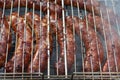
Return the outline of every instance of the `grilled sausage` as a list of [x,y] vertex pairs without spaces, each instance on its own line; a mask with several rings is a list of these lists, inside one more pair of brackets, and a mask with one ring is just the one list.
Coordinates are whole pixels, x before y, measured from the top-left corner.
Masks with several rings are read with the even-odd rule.
[[[110,70],[111,71],[116,71],[116,67],[118,68],[118,71],[120,71],[120,63],[119,65],[120,57],[120,53],[119,55],[120,49],[120,41],[119,43],[120,39],[119,36],[117,32],[116,33],[115,29],[108,23],[109,22],[103,19],[103,22],[102,20],[99,16],[95,16],[95,18],[94,18],[96,22],[95,25],[96,23],[96,28],[99,33],[100,31],[100,33],[104,38],[106,40],[106,44],[107,50],[106,50],[108,55],[107,59],[103,67],[103,71],[105,72]],[[87,18],[88,16],[88,21],[92,27],[94,27],[93,16],[91,14],[88,14]],[[117,61],[117,65],[116,65],[115,60]],[[114,55],[115,53],[115,57]]]
[[[119,24],[120,22],[120,16],[119,16],[116,14],[114,12],[111,8],[106,7],[106,6],[103,1],[101,4],[100,1],[96,0],[63,0],[65,5],[71,6],[72,4],[73,6],[78,8],[78,5],[80,9],[83,9],[88,11],[92,13],[93,13],[94,10],[95,15],[97,15],[101,16],[101,13],[104,19],[108,19],[108,16],[107,15],[109,14],[110,23],[113,25],[113,24],[116,25],[116,20],[117,20]],[[52,1],[56,2],[54,1],[58,2],[56,3],[60,5],[62,4],[62,0],[50,0],[50,1],[54,2]],[[107,12],[108,10],[108,13]]]
[[[57,29],[57,35],[56,36],[58,37],[58,43],[60,47],[60,55],[58,60],[59,61],[55,63],[55,71],[57,74],[57,70],[59,75],[64,75],[65,73],[65,65],[64,58],[65,60],[64,56],[65,52],[64,47],[65,49],[64,44],[64,38],[63,29],[63,25],[62,20],[58,19],[56,23],[54,15],[51,15],[50,18],[51,27],[54,35],[55,34],[56,34],[56,27]],[[68,28],[66,26],[66,35],[65,33],[66,39],[66,51],[67,65],[67,70],[69,70],[73,67],[72,66],[74,63],[75,47],[75,43],[74,38],[72,31]]]
[[0,39],[0,67],[4,66],[6,58],[6,55],[7,51],[6,53],[7,49],[7,44],[8,46],[8,50],[10,50],[11,41],[11,37],[9,36],[11,36],[9,32],[10,32],[9,26],[5,16],[2,18],[2,12],[0,12],[0,36],[1,34]]
[[[73,27],[73,23],[75,28],[76,33],[80,36],[79,33],[80,35],[80,30],[82,35],[83,36],[81,36],[83,40],[85,46],[86,52],[86,56],[84,60],[84,70],[88,72],[93,70],[94,71],[99,71],[99,70],[101,66],[100,67],[99,62],[101,63],[103,62],[104,54],[103,56],[104,52],[103,48],[102,43],[97,35],[93,29],[89,26],[88,27],[88,32],[87,30],[86,21],[82,20],[81,21],[78,17],[74,17],[72,18],[71,16],[67,16],[66,19],[66,23],[68,27],[72,29]],[[98,44],[98,49],[97,47]],[[98,52],[99,50],[99,54]]]
[[[23,68],[25,72],[26,70],[26,69],[28,66],[30,59],[31,53],[32,43],[31,45],[32,41],[32,34],[30,28],[26,25],[25,27],[25,22],[23,18],[20,17],[18,20],[18,13],[12,13],[11,19],[12,23],[12,27],[14,31],[17,35],[17,37],[16,35],[17,39],[16,48],[13,56],[8,62],[6,65],[6,68],[5,68],[7,72],[13,72],[15,69],[15,72],[22,72],[22,70]],[[24,63],[23,61],[24,59]]]
[[[120,22],[120,18],[119,16],[115,14],[113,10],[109,8],[107,8],[105,4],[100,4],[100,2],[96,0],[63,0],[64,2],[65,5],[71,5],[71,1],[73,5],[73,6],[77,7],[78,5],[80,9],[84,9],[88,11],[93,13],[93,11],[94,9],[94,13],[97,15],[101,16],[100,9],[102,12],[103,17],[104,15],[104,19],[108,19],[109,18],[105,15],[108,15],[106,10],[105,9],[109,10],[108,11],[111,24],[117,25],[116,24],[115,20],[118,20],[119,24]],[[33,4],[35,3],[35,8],[36,10],[40,10],[40,5],[42,10],[42,11],[46,13],[47,11],[47,0],[28,0],[28,8],[33,8]],[[53,3],[54,2],[50,2],[50,8],[49,6],[50,12],[50,14],[54,14],[57,13],[57,16],[60,17],[62,16],[62,7],[58,5],[61,5],[62,1],[62,0],[56,0],[57,2],[57,4]],[[5,1],[5,8],[11,8],[11,6],[12,0],[0,0],[0,8],[4,8],[3,7]],[[20,0],[20,8],[21,7],[25,7],[26,5],[26,0]],[[18,7],[19,1],[19,0],[13,0],[13,7]],[[54,0],[49,0],[52,1],[56,1]],[[85,7],[86,5],[86,9]],[[93,7],[93,10],[92,9]]]
[[[92,12],[92,6],[94,8],[95,12],[95,14],[99,15],[100,14],[99,10],[100,4],[97,0],[92,0],[93,3],[91,3],[91,0],[63,0],[65,5],[67,5],[71,6],[71,1],[72,3],[72,4],[75,8],[76,6],[77,8],[78,4],[80,9],[85,9],[84,5],[85,6],[86,6],[86,10],[90,12]],[[62,0],[56,0],[57,4],[61,5],[62,4]],[[54,0],[49,0],[52,1],[56,1]],[[86,4],[84,4],[84,3],[85,3]]]
[[[95,0],[92,0],[93,3],[91,3],[91,0],[64,0],[64,3],[65,5],[71,5],[71,1],[72,1],[73,4],[73,6],[77,7],[77,3],[78,3],[80,8],[84,9],[84,1],[86,4],[85,4],[88,11],[92,12],[92,5],[95,11],[96,14],[101,14],[99,13],[99,6],[100,6],[99,2]],[[33,8],[33,3],[35,3],[35,9],[40,10],[40,6],[42,6],[42,10],[43,12],[46,12],[47,9],[47,2],[48,0],[28,0],[28,8]],[[56,0],[57,1],[57,4],[55,4],[50,2],[50,10],[51,12],[57,12],[59,15],[61,11],[63,9],[58,5],[57,4],[61,4],[62,3],[61,1],[63,0]],[[12,0],[0,0],[0,8],[2,8],[4,4],[5,1],[5,4],[6,5],[5,8],[11,8],[11,3],[12,3]],[[20,0],[20,7],[25,7],[26,6],[26,0]],[[13,2],[13,7],[18,7],[19,0],[14,0],[14,2]],[[50,1],[55,1],[55,0],[50,0]],[[56,11],[55,11],[55,8],[56,8]],[[42,3],[40,4],[40,2]]]
[[[30,8],[34,9],[33,8],[33,4],[35,4],[35,9],[38,10],[42,9],[42,11],[46,13],[47,11],[47,1],[35,0],[27,0],[27,5],[28,3],[27,7]],[[20,1],[20,7],[25,7],[26,5],[26,0],[4,0],[0,0],[0,8],[3,8],[4,2],[6,6],[4,7],[8,9],[9,8],[11,8],[12,1],[13,1],[13,7],[18,7],[19,1]],[[50,4],[49,8],[50,10],[50,14],[55,14],[55,12],[59,15],[57,16],[62,15],[62,7],[56,4],[50,2],[49,4]],[[41,9],[40,7],[41,5]]]
[[39,16],[36,14],[34,14],[34,19],[33,18],[33,14],[29,12],[29,13],[26,14],[26,16],[28,24],[32,25],[32,20],[34,20],[34,25],[35,36],[36,40],[35,38],[36,41],[35,54],[33,58],[33,61],[32,59],[28,69],[28,72],[40,72],[38,71],[43,72],[46,70],[47,66],[48,58],[48,53],[47,55],[48,47],[47,49],[48,45],[48,41],[47,43],[48,39],[47,35],[49,35],[50,45],[49,43],[50,47],[50,55],[52,52],[52,43],[53,39],[52,41],[52,35],[51,34],[47,34],[47,24],[46,20],[42,19],[42,21],[40,21],[40,16]]

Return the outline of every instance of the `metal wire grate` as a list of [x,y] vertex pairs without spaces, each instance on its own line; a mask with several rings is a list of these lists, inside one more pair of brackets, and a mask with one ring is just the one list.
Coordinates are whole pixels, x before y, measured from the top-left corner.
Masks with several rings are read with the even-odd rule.
[[[86,9],[86,4],[84,1],[84,10],[79,8],[80,3],[77,3],[77,7],[74,7],[73,4],[72,0],[71,1],[71,5],[69,6],[64,5],[64,0],[61,0],[62,8],[62,17],[63,27],[64,41],[63,40],[64,46],[64,53],[65,71],[65,75],[59,75],[58,72],[58,68],[56,74],[54,68],[54,63],[59,61],[58,60],[60,51],[58,42],[58,37],[56,36],[54,37],[53,48],[53,52],[51,57],[50,54],[50,39],[49,41],[50,33],[50,9],[49,11],[50,4],[49,0],[48,0],[47,5],[47,45],[48,43],[47,49],[48,59],[47,68],[45,72],[43,73],[40,72],[40,70],[39,68],[39,72],[35,73],[32,72],[32,67],[31,69],[31,73],[24,72],[24,55],[21,57],[23,57],[22,64],[22,71],[21,73],[17,73],[15,72],[15,68],[14,66],[14,70],[12,73],[8,73],[5,71],[7,70],[2,67],[0,70],[0,78],[3,79],[11,79],[9,78],[16,79],[20,78],[24,79],[28,78],[33,79],[85,79],[102,79],[100,80],[106,79],[110,79],[110,80],[114,79],[118,79],[120,78],[120,74],[117,65],[116,54],[116,50],[114,49],[113,48],[115,61],[116,72],[112,72],[111,73],[109,64],[108,64],[109,68],[109,71],[107,72],[102,72],[102,70],[103,62],[102,65],[99,59],[99,64],[100,68],[99,72],[94,72],[92,67],[91,71],[92,70],[91,72],[85,72],[84,68],[85,68],[84,64],[85,50],[84,44],[82,40],[82,37],[77,36],[75,33],[74,23],[73,26],[73,30],[74,40],[76,43],[76,48],[77,46],[76,53],[74,56],[74,64],[71,70],[69,71],[67,68],[67,58],[66,33],[66,26],[65,17],[69,15],[73,17],[72,18],[75,16],[79,17],[81,20],[89,13]],[[13,12],[17,12],[18,14],[18,21],[20,16],[26,14],[27,12],[31,12],[33,13],[32,28],[32,37],[34,37],[34,15],[35,13],[39,15],[40,16],[40,20],[42,20],[42,18],[45,14],[41,12],[42,8],[40,5],[40,10],[35,10],[35,3],[33,3],[32,8],[33,9],[30,9],[26,6],[29,4],[27,4],[29,0],[26,0],[26,5],[23,9],[20,4],[20,0],[18,0],[18,6],[17,8],[13,8],[13,6],[14,0],[11,0],[11,8],[9,9],[5,9],[6,6],[4,1],[4,6],[1,10],[3,13],[2,18],[4,15],[8,16],[12,14]],[[104,9],[100,9],[100,13],[102,22],[103,25],[104,21],[104,16],[103,11],[106,11],[107,13],[107,20],[109,24],[109,27],[110,35],[114,36],[111,31],[112,29],[110,23],[111,25],[110,19],[111,21],[111,16],[109,13],[109,7],[113,12],[113,13],[118,15],[120,13],[119,8],[120,1],[118,0],[97,0],[102,4],[103,4],[107,6],[108,7],[103,10]],[[94,20],[94,30],[97,36],[98,34],[102,42],[102,45],[104,45],[104,57],[107,58],[108,58],[108,52],[106,36],[104,25],[102,26],[104,34],[104,40],[103,37],[97,31],[96,25],[95,14],[93,6],[92,7],[92,13]],[[16,44],[18,40],[17,39],[16,37],[12,37],[12,48],[10,52],[8,50],[8,44],[7,46],[6,53],[5,68],[7,63],[10,59],[10,54],[13,55],[14,51],[15,49],[16,51],[17,44]],[[119,22],[117,18],[116,17],[114,24],[115,22],[115,27],[114,27],[118,34],[120,35]],[[33,38],[32,41],[32,47],[31,56],[31,60],[33,60],[34,52],[34,46],[35,44]],[[98,55],[100,55],[99,46],[96,36],[97,51]],[[88,19],[86,16],[85,21],[86,19],[87,30],[85,31],[89,31],[89,29]],[[26,39],[26,34],[25,36],[26,31],[24,28],[24,33],[25,37],[24,38],[24,42]],[[55,13],[55,21],[57,21],[57,13]],[[112,37],[111,40],[111,44],[114,44],[114,41]],[[11,21],[9,21],[9,27],[11,30]],[[26,16],[24,16],[25,21],[25,25],[27,25],[26,20]],[[56,28],[56,35],[58,35],[57,30]],[[80,35],[83,35],[81,31],[80,30]],[[13,35],[17,36],[17,32],[15,35],[13,32]],[[55,0],[55,3],[57,3],[57,0]],[[93,3],[93,0],[91,0],[91,3]],[[40,2],[39,4],[41,5],[42,3]],[[24,52],[24,47],[23,49],[23,54]],[[57,27],[58,27],[57,23],[56,26]],[[40,30],[40,34],[41,36],[41,32]],[[92,61],[91,59],[91,63],[92,65]],[[104,62],[106,60],[105,58]],[[16,63],[15,60],[14,63]],[[109,59],[108,62],[109,63]],[[40,67],[40,63],[39,66]],[[56,7],[55,8],[56,10]],[[10,31],[9,32],[10,34]],[[25,45],[24,46],[25,48]],[[14,65],[15,67],[15,64]]]

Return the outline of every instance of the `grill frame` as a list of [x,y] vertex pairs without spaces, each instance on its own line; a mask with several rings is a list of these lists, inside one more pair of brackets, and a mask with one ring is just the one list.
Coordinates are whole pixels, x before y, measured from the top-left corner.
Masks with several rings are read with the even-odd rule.
[[[59,78],[64,79],[74,79],[79,77],[83,79],[86,79],[86,75],[89,74],[87,75],[91,77],[88,77],[88,79],[104,79],[103,75],[106,75],[104,76],[108,78],[106,79],[110,78],[111,79],[120,78],[120,74],[117,70],[117,72],[101,72],[103,71],[97,72],[85,72],[83,68],[83,72],[77,72],[76,65],[76,54],[75,57],[75,62],[74,66],[75,64],[74,68],[75,72],[74,70],[73,74],[69,75],[67,70],[67,66],[66,51],[66,44],[65,37],[66,39],[65,34],[66,34],[65,27],[65,16],[67,13],[65,15],[65,11],[63,9],[62,13],[63,17],[63,23],[64,31],[63,29],[64,37],[64,49],[65,57],[64,55],[65,59],[65,75],[58,76],[58,74],[54,75],[51,75],[50,70],[51,72],[50,63],[51,63],[50,60],[50,49],[49,51],[50,46],[49,43],[50,45],[49,38],[49,34],[48,37],[48,56],[49,54],[48,61],[48,65],[47,70],[48,68],[47,75],[45,75],[42,73],[35,73],[35,74],[39,74],[41,75],[40,79],[44,79],[45,76],[45,79],[53,79],[51,78],[56,79],[54,78],[59,79]],[[18,73],[12,72],[14,73],[6,73],[6,70],[4,73],[0,73],[0,75],[4,75],[5,76],[0,76],[0,77],[5,79],[10,76],[6,76],[12,74],[11,78],[15,78],[18,77],[14,75]],[[51,33],[50,32],[50,22],[49,17],[47,22],[48,26],[48,31],[47,29],[48,33],[47,34]],[[49,1],[47,4],[47,9],[48,7],[47,12],[47,16],[50,17],[49,5]],[[118,26],[118,22],[116,18],[116,21],[118,33],[120,35],[119,27]],[[33,78],[33,80],[35,76],[34,75],[34,73],[32,73],[28,75],[32,77],[27,77],[29,78]],[[72,3],[71,6],[72,6],[71,9],[72,10],[71,13],[73,17],[74,15],[74,11]],[[25,78],[24,73],[24,69],[22,73],[19,74],[23,75],[19,78]],[[12,11],[13,7],[12,9],[13,4],[11,4],[10,14],[11,14],[13,10]],[[65,8],[64,1],[62,0],[62,7]],[[114,8],[115,7],[113,4],[112,6],[114,13],[116,13],[116,12]],[[25,9],[25,13],[27,13],[28,10],[26,5]],[[3,11],[3,15],[5,12],[5,6],[4,4]],[[20,5],[19,3],[18,10],[18,14],[20,10]],[[33,4],[33,13],[35,13],[34,11],[35,11],[34,7],[36,6],[34,5]],[[73,30],[73,34],[75,37],[75,30]],[[8,47],[6,51],[6,52],[8,56]],[[105,0],[105,4],[107,5],[107,0]],[[99,74],[99,78],[98,77],[96,78],[96,75]],[[85,10],[85,14],[87,14],[86,9]],[[79,19],[81,16],[81,14],[79,14]],[[95,31],[97,35],[96,27],[95,30]],[[79,7],[77,11],[80,12],[79,9]],[[6,64],[7,62],[7,57],[6,59]],[[114,78],[114,75],[118,75],[116,76]],[[108,21],[109,19],[109,15],[108,16]],[[40,11],[40,15],[41,17],[41,13]],[[32,32],[33,33],[34,33],[33,29]],[[111,0],[112,2],[113,3],[113,0]],[[59,43],[57,43],[56,46],[58,46],[57,44]],[[95,15],[94,12],[93,15]],[[33,22],[34,24],[34,19]],[[106,13],[108,14],[110,13]],[[83,61],[85,60],[81,60]],[[85,62],[81,62],[83,63]],[[110,21],[109,22],[110,24]],[[33,34],[32,35],[33,37]],[[82,44],[82,41],[81,42]],[[81,46],[82,48],[82,45]]]

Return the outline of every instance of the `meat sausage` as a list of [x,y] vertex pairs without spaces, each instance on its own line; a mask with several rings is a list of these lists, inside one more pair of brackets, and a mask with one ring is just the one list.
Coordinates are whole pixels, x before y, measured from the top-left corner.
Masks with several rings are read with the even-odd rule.
[[[19,1],[20,1],[20,7],[25,7],[27,2],[28,5],[27,6],[28,8],[32,8],[33,10],[33,4],[35,4],[35,9],[38,10],[42,9],[43,12],[46,13],[48,8],[47,7],[47,1],[35,0],[29,0],[25,1],[27,0],[0,0],[0,8],[3,8],[4,2],[6,6],[5,7],[6,9],[10,9],[11,7],[12,1],[13,1],[13,7],[18,7]],[[49,5],[50,13],[50,14],[54,14],[56,13],[59,15],[57,16],[62,15],[62,7],[56,4],[49,2],[50,6]],[[41,5],[41,9],[40,7]]]
[[0,36],[1,34],[0,39],[0,67],[3,67],[5,63],[6,58],[7,54],[6,56],[7,51],[6,53],[7,49],[7,44],[8,46],[8,52],[10,50],[11,40],[10,28],[9,27],[8,20],[7,22],[5,15],[2,19],[2,12],[0,12]]
[[36,45],[35,50],[35,54],[33,58],[33,60],[31,60],[31,62],[28,68],[28,72],[40,72],[38,71],[43,72],[45,71],[47,67],[48,57],[47,50],[48,52],[48,41],[47,43],[48,39],[47,35],[49,35],[50,45],[49,43],[50,47],[50,55],[52,52],[52,44],[53,40],[52,39],[52,35],[51,34],[47,34],[47,23],[45,19],[42,19],[40,22],[40,16],[36,14],[34,14],[34,19],[33,18],[33,14],[30,12],[26,14],[27,21],[29,25],[32,25],[32,20],[34,20],[34,25],[35,37],[36,42],[35,47]]
[[[23,18],[19,17],[18,19],[18,13],[12,13],[11,17],[12,25],[11,25],[14,31],[17,35],[16,38],[17,36],[17,40],[16,47],[13,57],[7,62],[9,63],[7,63],[5,68],[7,72],[13,72],[15,69],[15,72],[22,72],[22,68],[24,67],[24,71],[26,71],[27,68],[30,60],[32,45],[32,33],[29,27],[29,26],[26,25],[25,27],[25,22]],[[23,62],[24,59],[24,64]]]
[[[120,39],[118,34],[112,26],[112,25],[109,24],[108,21],[103,19],[102,21],[101,17],[97,16],[95,16],[95,19],[94,17],[96,23],[94,24],[96,24],[96,28],[99,33],[100,31],[100,33],[104,38],[105,41],[106,39],[106,44],[107,50],[106,50],[108,55],[107,59],[103,67],[103,70],[104,72],[109,71],[116,71],[117,70],[116,67],[117,66],[119,72],[120,70],[120,63],[119,65],[120,57],[120,53],[119,55],[120,49],[120,41],[119,43]],[[88,21],[92,28],[93,27],[94,27],[93,17],[92,14],[88,14],[87,18],[88,16]],[[115,61],[116,59],[117,63],[115,63]],[[114,55],[115,53],[115,57]]]
[[[83,40],[82,40],[84,43],[86,52],[86,56],[84,60],[84,70],[88,72],[93,70],[94,71],[99,71],[101,66],[100,66],[99,62],[102,63],[103,61],[104,56],[104,52],[103,48],[102,43],[97,35],[93,29],[89,26],[88,27],[88,32],[87,30],[86,21],[82,20],[81,21],[78,17],[74,17],[72,18],[71,16],[67,16],[66,18],[66,22],[67,26],[71,29],[73,28],[73,23],[75,28],[76,33],[80,36],[80,30],[82,34],[82,36],[81,36]],[[98,49],[97,47],[98,44]]]

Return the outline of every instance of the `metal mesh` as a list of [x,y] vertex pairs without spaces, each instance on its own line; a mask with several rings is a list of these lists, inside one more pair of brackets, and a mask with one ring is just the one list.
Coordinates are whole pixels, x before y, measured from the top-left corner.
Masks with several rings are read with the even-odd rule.
[[[85,10],[79,9],[79,4],[77,4],[77,7],[73,7],[73,4],[71,0],[71,6],[68,6],[64,5],[64,0],[62,0],[62,8],[66,8],[65,9],[66,10],[66,14],[64,10],[64,9],[62,10],[62,19],[63,25],[64,43],[64,53],[65,71],[65,75],[58,75],[58,69],[56,74],[55,72],[54,69],[54,64],[57,60],[58,62],[59,52],[59,46],[57,40],[58,39],[56,35],[54,38],[53,47],[53,52],[51,57],[50,54],[50,44],[49,40],[50,26],[50,21],[48,17],[47,24],[47,31],[48,37],[47,35],[48,41],[47,40],[48,46],[48,64],[47,69],[44,73],[40,73],[40,71],[37,73],[28,73],[24,72],[24,65],[22,65],[22,72],[20,73],[15,73],[15,68],[13,73],[7,73],[5,69],[3,68],[0,69],[0,78],[2,79],[6,79],[10,78],[15,79],[20,78],[25,79],[23,78],[40,79],[38,78],[43,79],[43,77],[46,79],[71,79],[94,79],[113,79],[120,78],[120,73],[119,73],[116,65],[116,72],[102,72],[102,68],[100,67],[100,71],[98,72],[93,72],[93,70],[90,72],[85,72],[84,69],[84,65],[85,49],[84,44],[82,40],[82,37],[80,37],[76,35],[75,34],[74,23],[73,26],[73,31],[74,39],[77,45],[76,44],[77,49],[76,50],[76,54],[74,55],[75,61],[74,59],[74,64],[71,70],[69,72],[67,69],[66,44],[66,35],[65,37],[66,32],[66,28],[65,24],[66,24],[65,20],[65,16],[67,16],[69,15],[73,17],[73,16],[77,16],[81,19],[85,16],[87,15],[88,11],[87,13],[86,7],[86,3],[84,3]],[[34,16],[34,13],[39,14],[40,18],[41,19],[44,15],[45,14],[41,12],[43,11],[35,10],[35,4],[33,4],[33,8],[31,9],[28,8],[26,3],[26,7],[22,8],[20,6],[20,0],[19,0],[19,4],[17,8],[13,8],[13,4],[14,0],[12,0],[11,7],[11,9],[5,9],[5,3],[3,9],[1,9],[3,13],[3,15],[11,15],[13,11],[18,12],[18,16],[26,14],[28,12],[32,12]],[[112,9],[115,14],[119,14],[120,12],[119,8],[120,2],[119,0],[99,0],[101,4],[103,4]],[[12,48],[10,52],[8,52],[8,48],[7,47],[6,54],[7,52],[6,58],[5,65],[6,67],[6,64],[12,56],[10,55],[13,55],[14,51],[16,48],[17,38],[16,39],[13,35],[12,37]],[[94,19],[94,27],[95,33],[99,35],[102,42],[104,46],[104,55],[107,59],[108,54],[107,49],[106,38],[104,38],[106,40],[103,40],[103,39],[99,33],[97,32],[96,27],[96,22]],[[115,22],[116,24],[115,29],[116,29],[119,35],[120,35],[119,26],[118,20],[116,19],[115,18]],[[50,17],[49,2],[47,2],[47,16]],[[32,39],[32,44],[33,44],[32,48],[31,59],[32,61],[33,55],[34,42]],[[105,9],[107,12],[107,16],[109,24],[110,24],[109,12],[108,12],[107,8]],[[95,16],[94,9],[93,7],[92,10],[93,17]],[[97,50],[99,56],[98,42],[99,41],[95,41],[97,42]],[[101,14],[101,20],[103,20],[102,10],[100,10]],[[32,38],[34,35],[34,30],[32,27]],[[86,24],[87,26],[87,31],[89,31],[88,24],[87,22]],[[104,65],[100,63],[100,59],[99,62],[99,66],[102,66]],[[33,20],[32,21],[32,26],[34,26],[34,20]],[[111,26],[109,26],[109,30],[111,31]],[[80,30],[80,35],[83,35],[81,31]],[[9,28],[12,28],[10,27],[11,23],[9,23]],[[24,59],[23,57],[22,63],[24,63]],[[26,16],[24,16],[25,20],[26,23]],[[86,18],[86,22],[88,21],[87,16]],[[24,33],[26,33],[25,29],[24,28]],[[104,30],[104,28],[106,26],[102,26]],[[113,41],[111,38],[111,42],[113,43]],[[27,37],[24,37],[24,41],[26,38]],[[115,54],[115,49],[114,51],[114,56]],[[92,0],[91,1],[91,3],[93,3]],[[57,32],[56,30],[56,34],[57,36]],[[13,31],[12,34],[14,35]],[[28,0],[26,0],[27,3]],[[55,16],[57,16],[56,13]],[[115,62],[117,62],[116,59]],[[39,75],[39,76],[37,75],[38,73]],[[23,52],[24,54],[24,49]],[[17,36],[17,32],[16,35]],[[105,37],[105,35],[103,36]],[[15,64],[13,65],[15,66]],[[56,0],[55,1],[56,3]],[[18,18],[19,20],[19,17]],[[112,33],[111,34],[112,36]]]

